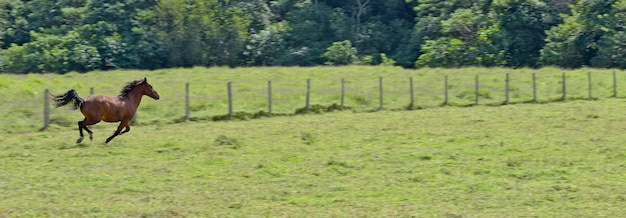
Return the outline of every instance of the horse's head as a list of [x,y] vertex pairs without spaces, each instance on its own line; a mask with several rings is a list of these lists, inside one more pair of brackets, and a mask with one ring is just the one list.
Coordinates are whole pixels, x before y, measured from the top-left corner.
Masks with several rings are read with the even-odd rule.
[[156,100],[158,100],[160,99],[160,95],[158,93],[152,86],[152,85],[147,82],[147,78],[144,78],[143,85],[143,89],[144,95],[147,95],[152,98]]

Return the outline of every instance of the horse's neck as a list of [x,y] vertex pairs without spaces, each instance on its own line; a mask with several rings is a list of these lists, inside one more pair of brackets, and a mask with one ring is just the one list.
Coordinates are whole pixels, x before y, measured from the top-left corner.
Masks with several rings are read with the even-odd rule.
[[144,93],[139,93],[139,91],[137,90],[133,90],[132,92],[127,95],[126,99],[136,108],[138,107],[141,101],[143,94]]

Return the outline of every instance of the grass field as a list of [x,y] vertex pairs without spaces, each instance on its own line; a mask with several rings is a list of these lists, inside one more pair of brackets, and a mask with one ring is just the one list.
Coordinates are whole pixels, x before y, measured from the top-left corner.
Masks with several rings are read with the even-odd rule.
[[[432,106],[422,110],[387,110],[370,113],[357,110],[314,115],[303,115],[225,122],[174,122],[181,116],[172,97],[165,97],[181,84],[211,77],[195,72],[173,70],[149,72],[103,72],[63,75],[0,75],[0,90],[7,94],[3,101],[0,141],[0,159],[2,166],[0,177],[0,217],[317,217],[619,217],[626,213],[626,167],[624,99],[607,97],[613,93],[598,91],[598,100],[573,100],[535,104],[517,104],[497,106],[447,107]],[[42,99],[40,90],[45,87],[55,90],[75,89],[88,94],[90,85],[103,80],[96,90],[110,90],[105,93],[117,94],[123,83],[112,82],[117,76],[129,81],[145,75],[161,94],[162,100],[144,99],[138,125],[127,134],[118,137],[106,146],[102,142],[115,129],[115,124],[97,124],[94,141],[74,144],[78,134],[74,123],[80,119],[80,113],[64,108],[53,110],[55,122],[48,131],[40,131],[39,110]],[[251,77],[262,81],[261,90],[267,79],[300,81],[328,69],[328,81],[348,76],[341,71],[359,72],[363,81],[373,77],[372,86],[375,90],[380,75],[392,79],[391,67],[385,76],[379,68],[278,68],[261,80],[261,70],[254,68]],[[214,85],[246,76],[243,69],[224,69],[225,74],[214,75]],[[572,85],[586,86],[586,72],[570,71]],[[402,70],[398,78],[422,73]],[[536,72],[551,75],[558,81],[560,72]],[[541,92],[548,98],[558,98],[558,93]],[[494,68],[494,78],[507,70]],[[460,69],[444,73],[460,76]],[[40,102],[31,103],[29,95]],[[510,71],[526,75],[531,72]]]
[[[115,71],[93,72],[85,74],[71,73],[63,75],[46,74],[12,75],[0,75],[0,92],[3,96],[0,101],[1,132],[15,133],[32,131],[43,127],[44,90],[49,89],[52,94],[60,94],[75,88],[80,96],[87,97],[92,87],[96,94],[117,95],[126,83],[145,76],[161,95],[161,100],[144,99],[137,115],[138,124],[173,123],[181,122],[185,117],[185,84],[190,83],[190,119],[196,121],[213,120],[214,117],[228,114],[227,82],[232,82],[234,111],[241,113],[256,113],[268,110],[267,89],[268,81],[272,81],[273,114],[294,114],[297,109],[305,107],[307,86],[306,80],[311,78],[311,104],[326,106],[341,103],[341,78],[345,81],[344,105],[358,112],[378,110],[380,97],[379,78],[383,78],[383,108],[390,110],[406,109],[410,103],[409,78],[413,77],[414,108],[429,108],[440,107],[444,102],[444,77],[448,76],[449,105],[466,106],[475,104],[475,76],[479,74],[479,105],[501,105],[505,100],[506,74],[510,74],[509,95],[509,104],[533,101],[532,74],[536,72],[537,102],[559,101],[562,96],[562,73],[566,73],[567,99],[588,99],[588,72],[592,75],[592,96],[597,99],[613,96],[613,72],[617,75],[617,97],[626,97],[626,75],[623,71],[586,69],[564,71],[556,68],[530,69],[478,68],[444,69],[423,69],[415,70],[387,67],[352,66],[348,67],[323,67],[301,68],[294,67],[254,68],[206,68],[168,69],[152,71]],[[81,115],[64,107],[51,112],[51,128],[61,129],[75,126]]]

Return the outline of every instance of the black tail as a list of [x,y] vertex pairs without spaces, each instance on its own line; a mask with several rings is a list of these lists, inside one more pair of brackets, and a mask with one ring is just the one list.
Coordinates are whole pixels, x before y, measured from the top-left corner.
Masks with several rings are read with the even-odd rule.
[[71,90],[70,90],[64,94],[56,96],[52,96],[55,102],[54,104],[56,108],[63,106],[71,102],[73,102],[73,109],[75,110],[79,108],[83,105],[84,101],[81,97],[80,98],[74,89],[73,89]]

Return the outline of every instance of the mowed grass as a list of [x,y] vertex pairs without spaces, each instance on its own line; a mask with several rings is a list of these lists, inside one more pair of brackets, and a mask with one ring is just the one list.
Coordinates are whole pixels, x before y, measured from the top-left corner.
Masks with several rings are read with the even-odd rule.
[[618,217],[626,214],[626,167],[624,100],[612,98],[593,101],[580,100],[545,104],[522,104],[498,106],[442,107],[412,111],[383,111],[371,113],[338,112],[321,115],[304,115],[229,122],[193,122],[134,126],[130,133],[118,137],[107,145],[101,144],[115,126],[110,124],[100,124],[94,129],[96,141],[74,144],[78,134],[73,128],[60,128],[47,131],[10,134],[2,133],[0,140],[0,159],[2,166],[0,177],[0,216],[5,217],[569,217]]

